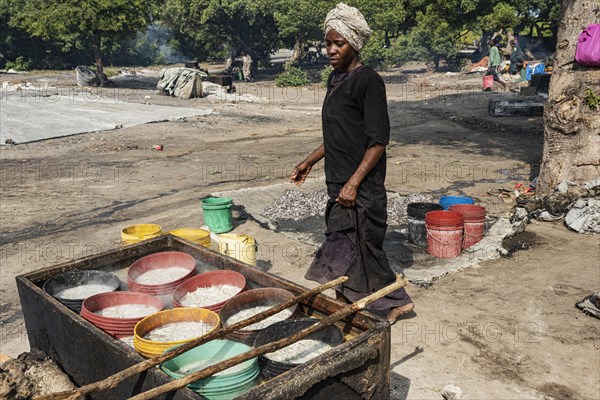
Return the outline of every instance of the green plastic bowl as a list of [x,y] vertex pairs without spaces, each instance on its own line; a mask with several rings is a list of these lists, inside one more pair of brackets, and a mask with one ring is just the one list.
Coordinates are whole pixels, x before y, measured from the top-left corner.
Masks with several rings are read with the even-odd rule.
[[[254,387],[259,373],[259,367],[257,358],[245,361],[234,368],[241,368],[231,373],[226,373],[222,375],[215,375],[192,383],[187,386],[208,400],[226,400],[234,398],[244,393]],[[176,380],[185,376],[190,372],[184,374],[179,371],[189,365],[197,363],[204,363],[197,370],[205,368],[221,361],[226,360],[251,350],[253,348],[244,344],[227,340],[215,340],[190,350],[160,365],[160,369]]]

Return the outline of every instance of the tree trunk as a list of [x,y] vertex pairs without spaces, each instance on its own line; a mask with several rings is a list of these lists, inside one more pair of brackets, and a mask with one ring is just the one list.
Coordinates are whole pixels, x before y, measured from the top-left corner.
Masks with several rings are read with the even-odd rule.
[[570,181],[579,185],[600,177],[600,110],[591,110],[584,100],[586,88],[590,88],[596,93],[600,93],[600,67],[586,67],[574,62],[579,33],[590,24],[600,22],[600,3],[596,0],[563,0],[560,18],[553,74],[550,83],[549,96],[544,112],[544,148],[538,188],[540,194],[548,194],[554,191],[555,187],[563,181]]
[[294,45],[291,58],[290,60],[294,63],[298,62],[302,57],[304,52],[303,40],[301,38],[297,38]]
[[101,39],[99,33],[95,32],[93,36],[93,48],[95,60],[96,70],[96,75],[100,83],[100,87],[104,85],[104,80],[103,65],[101,51]]

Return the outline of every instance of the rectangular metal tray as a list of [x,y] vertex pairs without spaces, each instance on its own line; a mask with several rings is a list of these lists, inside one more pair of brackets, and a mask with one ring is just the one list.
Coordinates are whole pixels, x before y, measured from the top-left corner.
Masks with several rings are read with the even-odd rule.
[[[17,276],[16,279],[30,345],[47,353],[69,374],[77,385],[85,385],[105,378],[143,360],[132,348],[108,335],[67,308],[42,290],[42,285],[48,279],[65,271],[91,269],[121,271],[143,256],[157,252],[172,250],[185,252],[196,258],[201,270],[231,269],[242,273],[252,287],[278,287],[299,294],[306,288],[170,234],[136,244]],[[362,399],[389,400],[390,326],[385,320],[366,312],[358,312],[338,324],[349,340],[318,357],[256,387],[238,398],[243,400],[256,399],[275,399],[286,400],[298,398],[307,399]],[[125,399],[133,395],[168,382],[172,379],[156,367],[141,375],[126,380],[113,390],[96,393],[90,397],[96,399]],[[344,304],[323,295],[319,295],[301,305],[304,313],[317,318],[334,313]],[[195,393],[185,387],[162,397],[170,399],[202,399]]]

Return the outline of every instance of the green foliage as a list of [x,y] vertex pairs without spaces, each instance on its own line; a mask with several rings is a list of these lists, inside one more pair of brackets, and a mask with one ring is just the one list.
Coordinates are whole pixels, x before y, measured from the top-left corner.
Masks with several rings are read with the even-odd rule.
[[[365,17],[368,22],[371,29],[377,32],[392,34],[397,32],[401,26],[406,20],[410,12],[410,5],[411,1],[403,0],[357,0],[353,1],[349,1],[348,4],[357,7]],[[417,0],[412,2],[418,3],[421,1]]]
[[600,93],[596,93],[593,89],[589,88],[588,87],[585,91],[584,100],[585,102],[591,110],[596,110],[600,108]]
[[273,14],[274,3],[263,0],[231,0],[227,1],[215,0],[166,0],[161,17],[166,26],[171,28],[174,34],[174,38],[172,42],[180,52],[195,59],[202,60],[218,55],[222,57],[226,55],[229,49],[249,51],[255,63],[269,59],[270,54],[279,47],[279,41],[277,29]]
[[398,56],[399,51],[398,47],[391,44],[388,48],[384,47],[385,41],[385,33],[380,31],[375,31],[373,35],[365,47],[360,53],[361,61],[369,66],[385,70],[395,65],[399,64],[400,60]]
[[495,30],[498,27],[502,27],[506,29],[513,30],[517,28],[522,23],[522,19],[516,7],[511,4],[502,2],[495,5],[490,13],[482,16],[478,20],[478,24],[483,27],[488,27]]
[[307,73],[298,67],[290,63],[287,63],[285,69],[285,71],[281,73],[276,77],[275,82],[277,86],[286,87],[291,86],[295,87],[308,85],[311,82]]
[[139,32],[134,39],[125,40],[115,44],[109,49],[107,49],[107,57],[110,65],[117,65],[121,66],[130,65],[144,66],[151,65],[163,65],[172,62],[178,61],[178,55],[173,52],[169,46],[170,32],[162,26],[161,22],[156,22],[151,24],[146,32]]
[[11,0],[19,6],[10,21],[11,25],[27,31],[32,36],[61,43],[63,51],[90,48],[94,50],[94,59],[99,70],[103,68],[102,54],[113,43],[133,36],[137,31],[145,30],[149,23],[153,5],[152,0]]
[[321,79],[321,84],[324,88],[327,85],[328,79],[330,75],[333,71],[333,67],[329,64],[328,65],[324,67],[321,71],[320,75]]
[[[268,65],[269,55],[281,46],[301,48],[311,42],[324,39],[323,22],[327,13],[340,0],[0,0],[0,54],[0,68],[8,65],[24,68],[62,68],[88,64],[92,55],[102,63],[102,56],[112,65],[137,65],[162,64],[175,61],[174,53],[179,52],[187,57],[201,61],[212,58],[224,59],[230,51],[249,50],[255,65]],[[450,60],[458,56],[459,49],[501,27],[517,33],[535,36],[541,31],[546,38],[556,32],[561,0],[346,0],[348,4],[359,8],[373,31],[373,36],[361,55],[362,60],[369,65],[385,69],[408,60],[432,61],[437,65],[441,59]],[[154,30],[158,26],[162,27],[160,33]]]
[[16,61],[7,61],[5,65],[6,69],[13,69],[17,71],[27,71],[31,69],[32,69],[33,64],[32,60],[27,58],[27,59],[22,56],[18,56],[15,60]]
[[288,48],[292,47],[298,43],[304,43],[311,41],[322,40],[324,36],[323,27],[323,22],[328,11],[335,6],[335,2],[330,0],[274,0],[274,17],[278,31],[278,35],[282,44]]

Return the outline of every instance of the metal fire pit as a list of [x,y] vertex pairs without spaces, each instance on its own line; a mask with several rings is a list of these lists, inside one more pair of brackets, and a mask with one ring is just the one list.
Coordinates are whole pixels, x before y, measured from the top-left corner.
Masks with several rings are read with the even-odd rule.
[[217,84],[221,86],[226,86],[230,88],[232,87],[233,83],[233,79],[231,75],[221,74],[210,74],[210,75],[204,78],[204,80]]
[[[67,271],[93,269],[121,272],[136,260],[146,255],[161,251],[183,251],[195,257],[202,271],[221,269],[234,270],[244,274],[250,287],[279,287],[295,293],[301,293],[305,288],[203,247],[170,235],[166,235],[112,251],[24,274],[16,278],[24,317],[31,347],[39,348],[51,356],[79,386],[95,382],[144,360],[133,349],[111,337],[70,310],[42,290],[42,283],[58,274]],[[272,399],[286,400],[298,398],[307,399],[360,399],[389,400],[390,328],[385,320],[366,312],[360,312],[338,323],[347,338],[346,342],[304,364],[261,384],[238,398],[242,400],[259,399],[263,400]],[[91,395],[95,399],[123,399],[168,382],[172,379],[155,367],[145,373],[122,382],[117,388]],[[310,301],[301,303],[304,315],[320,318],[333,313],[343,307],[342,303],[319,294]],[[177,400],[202,398],[185,387],[162,397]]]

